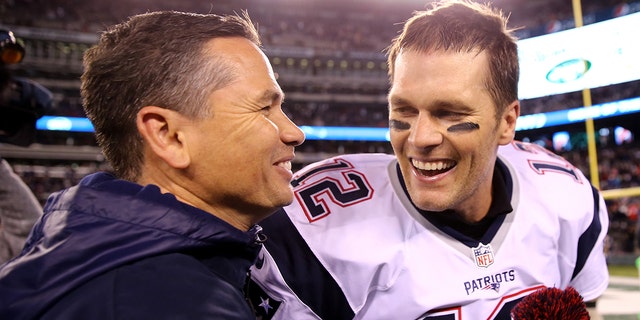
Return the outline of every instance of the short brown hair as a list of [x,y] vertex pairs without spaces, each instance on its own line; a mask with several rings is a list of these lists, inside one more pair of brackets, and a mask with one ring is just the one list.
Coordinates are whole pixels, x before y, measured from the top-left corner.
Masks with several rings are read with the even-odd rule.
[[82,76],[81,93],[86,114],[94,125],[97,141],[118,177],[134,181],[138,177],[143,159],[142,141],[135,124],[137,113],[144,106],[153,105],[175,110],[189,117],[203,117],[209,115],[206,99],[211,92],[229,82],[233,76],[233,71],[219,60],[211,62],[205,59],[204,46],[210,40],[220,37],[243,37],[261,46],[258,32],[247,14],[223,16],[214,14],[199,14],[170,11],[162,11],[131,16],[128,21],[114,26],[102,34],[98,43],[84,54],[84,72]]
[[464,0],[451,0],[432,3],[431,10],[414,12],[413,16],[406,21],[402,33],[392,41],[391,45],[387,48],[389,77],[392,84],[394,73],[394,63],[402,50],[408,50],[420,52],[443,51],[464,52],[479,51],[487,51],[490,59],[490,79],[487,79],[487,86],[496,106],[497,116],[511,103],[517,99],[519,68],[516,39],[507,27],[507,19],[501,11],[488,6]]

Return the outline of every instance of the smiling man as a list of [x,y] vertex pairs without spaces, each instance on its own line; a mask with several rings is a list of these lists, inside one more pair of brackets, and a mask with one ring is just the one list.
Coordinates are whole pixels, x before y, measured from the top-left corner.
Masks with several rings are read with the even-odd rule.
[[253,308],[247,301],[245,287],[250,266],[254,263],[265,239],[257,223],[293,200],[291,163],[295,147],[303,142],[304,134],[282,111],[283,94],[270,64],[261,48],[257,30],[247,15],[205,15],[166,11],[137,15],[105,32],[97,45],[85,52],[81,91],[85,111],[95,127],[97,139],[114,172],[100,172],[84,177],[78,185],[53,194],[44,209],[44,216],[35,226],[21,255],[0,268],[0,319],[255,319]]
[[519,70],[516,43],[501,12],[480,4],[455,0],[436,3],[431,10],[415,13],[389,48],[389,115],[390,139],[395,155],[373,154],[343,155],[314,164],[296,173],[293,180],[295,202],[261,223],[269,239],[252,274],[256,285],[255,296],[266,305],[265,316],[280,319],[510,319],[511,308],[528,294],[545,287],[575,288],[586,301],[595,301],[607,287],[608,274],[602,245],[609,225],[603,198],[581,172],[565,160],[541,147],[513,140],[520,109],[517,92]]

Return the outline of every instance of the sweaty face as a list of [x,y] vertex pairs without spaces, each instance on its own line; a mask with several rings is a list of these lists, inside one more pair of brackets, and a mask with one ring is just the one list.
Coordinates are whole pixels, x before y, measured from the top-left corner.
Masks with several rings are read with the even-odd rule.
[[292,203],[293,196],[290,181],[292,177],[291,162],[294,156],[294,147],[304,142],[304,134],[284,113],[281,107],[283,94],[276,80],[272,69],[265,55],[251,42],[242,38],[219,38],[210,42],[210,49],[214,52],[227,52],[222,56],[226,63],[236,70],[235,80],[227,86],[213,92],[209,98],[212,117],[197,121],[188,133],[192,158],[191,173],[196,196],[204,201],[216,215],[233,217],[253,215],[250,224],[258,221],[282,206]]
[[419,53],[412,51],[402,51],[395,63],[395,71],[389,97],[390,140],[397,158],[412,201],[421,209],[432,211],[454,210],[467,220],[478,221],[487,213],[491,200],[491,182],[498,145],[509,143],[513,137],[518,108],[517,101],[508,107],[500,122],[496,120],[496,108],[485,83],[488,78],[488,60],[485,52],[458,53],[442,52]]

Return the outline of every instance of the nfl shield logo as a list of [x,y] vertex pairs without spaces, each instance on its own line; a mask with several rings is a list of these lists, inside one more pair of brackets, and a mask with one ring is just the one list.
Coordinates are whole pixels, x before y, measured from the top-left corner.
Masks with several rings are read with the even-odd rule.
[[476,247],[472,248],[473,256],[475,262],[478,267],[487,267],[494,263],[494,257],[491,245],[489,244],[485,245],[481,243]]

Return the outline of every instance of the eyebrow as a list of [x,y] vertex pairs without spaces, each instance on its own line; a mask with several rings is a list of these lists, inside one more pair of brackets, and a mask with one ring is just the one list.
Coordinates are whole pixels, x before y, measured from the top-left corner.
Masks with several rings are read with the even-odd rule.
[[282,103],[283,103],[285,98],[285,94],[281,91],[274,90],[272,89],[268,89],[267,91],[266,89],[258,99],[258,101],[262,102],[265,101],[270,101],[270,102],[278,100]]
[[411,103],[407,100],[401,97],[389,96],[388,99],[389,104],[398,105],[411,105]]

